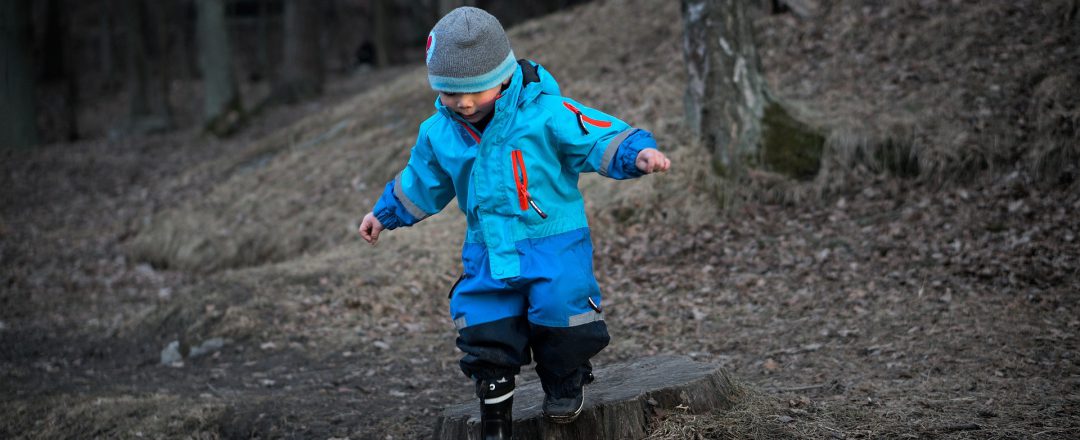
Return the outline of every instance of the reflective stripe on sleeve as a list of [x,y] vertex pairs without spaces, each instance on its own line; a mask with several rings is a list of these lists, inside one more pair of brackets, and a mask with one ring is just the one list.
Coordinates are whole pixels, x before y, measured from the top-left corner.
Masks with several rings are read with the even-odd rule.
[[619,146],[635,129],[631,127],[618,134],[609,142],[605,148],[601,161],[600,166],[597,172],[601,175],[607,177],[608,175],[608,168],[612,159],[617,151]]
[[570,316],[569,321],[569,327],[573,327],[590,323],[603,320],[603,315],[593,310],[588,311],[577,315]]
[[421,220],[429,216],[428,214],[413,203],[404,192],[402,185],[401,172],[395,179],[394,190],[394,194],[410,214],[418,220]]
[[466,317],[460,317],[454,320],[454,322],[455,326],[457,330],[461,330],[467,327]]

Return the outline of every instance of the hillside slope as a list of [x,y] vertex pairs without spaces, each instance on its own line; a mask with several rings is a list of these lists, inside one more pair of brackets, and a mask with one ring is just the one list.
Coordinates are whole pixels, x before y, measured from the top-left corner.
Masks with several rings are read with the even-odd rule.
[[918,174],[937,181],[962,181],[988,174],[1005,173],[1017,167],[1048,182],[1076,179],[1080,160],[1080,74],[1080,27],[1076,0],[989,2],[961,1],[823,1],[817,18],[801,20],[789,14],[768,17],[758,22],[758,36],[768,80],[786,99],[806,105],[831,132],[830,147],[841,173],[849,170],[862,154],[862,163],[880,171],[882,156],[899,155],[902,162],[914,162]]
[[[836,189],[860,162],[874,170],[880,162],[914,162],[914,172],[940,181],[1018,166],[1051,180],[1076,175],[1079,113],[1074,97],[1080,96],[1080,79],[1070,67],[1080,66],[1075,28],[1067,18],[1069,2],[1012,4],[1003,9],[990,4],[875,5],[852,2],[823,2],[822,16],[807,21],[784,15],[763,18],[758,24],[766,70],[777,93],[806,111],[827,132],[831,165],[818,181]],[[404,163],[418,123],[430,114],[434,94],[427,88],[422,67],[310,117],[246,148],[243,154],[223,157],[221,166],[233,172],[209,192],[161,214],[133,241],[133,255],[161,267],[206,271],[280,261],[354,237],[351,226],[372,203],[382,186]],[[667,4],[646,14],[630,13],[637,5],[619,3],[581,8],[529,23],[510,31],[517,55],[541,62],[560,79],[566,94],[656,133],[662,145],[671,152],[692,146],[681,125],[683,70],[680,51],[681,23],[676,6]],[[660,182],[619,186],[589,178],[582,183],[593,215],[616,210],[622,219],[643,203],[663,202],[679,218],[705,219],[713,215],[706,195],[687,201],[683,194],[715,193],[707,173],[692,158]],[[889,31],[864,40],[846,37],[873,33],[873,28]],[[703,154],[696,150],[685,157],[694,158]],[[618,26],[599,26],[614,19]]]
[[[574,8],[509,30],[517,54],[548,66],[570,96],[653,131],[674,160],[672,173],[621,183],[590,176],[582,180],[595,242],[595,264],[613,340],[595,360],[600,365],[652,354],[677,354],[723,365],[745,386],[748,398],[730,413],[693,416],[672,409],[651,430],[653,438],[1072,438],[1080,434],[1077,394],[1080,268],[1080,184],[1066,170],[1048,185],[1025,158],[1029,140],[1075,138],[1075,97],[1067,86],[1076,66],[1075,32],[1059,25],[1063,2],[1020,3],[821,1],[822,15],[812,20],[779,14],[756,22],[772,87],[831,127],[832,147],[872,147],[894,138],[916,147],[920,162],[956,146],[995,148],[993,130],[1028,133],[999,139],[1007,166],[995,164],[980,178],[939,185],[936,178],[896,178],[865,169],[852,180],[837,179],[826,197],[793,203],[766,203],[743,188],[722,187],[708,169],[704,149],[687,139],[681,122],[683,89],[678,2],[606,0]],[[223,142],[208,142],[193,134],[54,147],[6,156],[0,165],[4,202],[0,218],[0,413],[0,437],[425,438],[443,406],[472,398],[472,384],[460,374],[445,294],[457,275],[463,221],[453,206],[415,227],[386,233],[375,248],[355,236],[355,223],[406,159],[417,125],[433,108],[421,65],[354,96],[328,98],[296,108],[311,115]],[[162,351],[175,341],[181,349],[223,344],[216,352],[161,366]],[[987,83],[1001,86],[996,102],[1014,110],[980,113],[978,95]],[[1024,56],[1023,73],[981,66],[986,56]],[[981,134],[953,144],[958,124],[977,124]],[[1054,114],[1049,125],[1019,123],[1017,114]],[[939,59],[930,50],[934,41],[958,41]],[[717,199],[742,199],[721,210]]]
[[[403,167],[420,121],[432,113],[435,94],[429,89],[422,66],[397,79],[309,117],[255,143],[242,154],[221,158],[233,173],[206,193],[158,214],[134,239],[132,255],[160,267],[206,271],[280,261],[355,238],[355,222],[372,206],[384,183]],[[629,13],[639,6],[627,4],[580,8],[528,23],[509,32],[517,55],[542,63],[560,80],[565,94],[656,133],[661,144],[670,151],[677,151],[685,141],[680,132],[682,81],[681,57],[677,45],[680,29],[676,5],[667,5],[646,18]],[[624,185],[616,192],[611,184],[588,177],[583,184],[594,214],[630,197],[644,204],[641,192],[652,193],[655,182]],[[620,23],[634,22],[637,32],[625,33],[615,26],[603,28],[593,24],[621,17]],[[667,179],[683,184],[693,182],[690,166]],[[460,242],[457,232],[445,236],[447,243]]]

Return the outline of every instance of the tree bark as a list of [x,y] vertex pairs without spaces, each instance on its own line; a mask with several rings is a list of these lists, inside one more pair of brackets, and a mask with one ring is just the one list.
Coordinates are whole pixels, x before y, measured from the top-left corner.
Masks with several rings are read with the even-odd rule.
[[243,110],[237,80],[234,72],[232,56],[225,18],[225,0],[197,0],[197,32],[200,66],[202,72],[205,93],[204,100],[203,125],[205,130],[217,136],[228,136],[243,122]]
[[175,21],[178,10],[176,4],[181,0],[144,0],[143,9],[145,18],[147,37],[150,44],[147,48],[148,60],[151,66],[157,70],[156,81],[152,102],[156,110],[167,117],[169,129],[173,127],[172,112],[170,101],[170,86],[174,71],[177,65],[169,49],[171,23]]
[[258,81],[268,79],[271,75],[271,70],[269,56],[269,34],[268,29],[269,15],[269,0],[257,0],[258,4],[256,52],[256,66],[257,72],[253,77]]
[[390,54],[395,50],[395,45],[393,29],[394,29],[393,22],[395,18],[392,12],[393,5],[391,0],[373,0],[373,43],[375,51],[376,66],[379,68],[384,68],[389,66],[391,62]]
[[197,6],[194,1],[180,0],[175,2],[172,8],[173,19],[169,23],[170,34],[174,47],[172,52],[178,65],[176,76],[183,79],[192,79],[196,77],[198,70],[196,66],[198,53],[197,32],[193,27],[197,27],[197,23],[193,23],[188,18],[191,10],[195,10],[197,15]]
[[45,31],[43,35],[43,47],[41,56],[40,79],[50,83],[62,81],[65,73],[64,63],[66,27],[64,23],[66,15],[61,12],[62,6],[60,0],[48,0],[44,2],[45,12]]
[[768,100],[747,10],[746,0],[683,0],[682,4],[685,29],[684,50],[689,74],[686,101],[687,120],[692,131],[703,139],[712,149],[716,168],[724,173],[742,174],[746,167],[760,162],[759,143],[761,136],[761,122]]
[[[129,93],[129,110],[127,132],[135,134],[143,134],[164,131],[172,127],[171,111],[168,104],[167,85],[164,72],[168,70],[166,65],[161,65],[162,74],[158,76],[159,81],[155,82],[151,69],[152,64],[151,47],[158,49],[161,42],[157,32],[151,33],[147,30],[148,13],[145,0],[125,0],[124,5],[124,17],[126,30],[127,52],[127,82]],[[162,54],[159,49],[156,54]]]
[[319,19],[323,4],[322,0],[285,0],[285,30],[283,63],[279,83],[275,88],[274,100],[279,102],[294,103],[322,94],[324,74],[321,45],[320,23]]
[[46,19],[41,77],[42,82],[52,85],[59,85],[63,99],[62,113],[59,117],[61,124],[60,129],[56,132],[63,132],[63,139],[70,142],[78,139],[78,73],[75,68],[73,48],[74,42],[71,32],[71,14],[65,13],[71,5],[66,3],[62,0],[49,0],[45,3],[46,11]]
[[99,22],[99,54],[100,70],[104,79],[107,84],[112,83],[112,78],[114,73],[113,44],[113,35],[112,0],[104,0],[103,4],[100,11]]
[[64,51],[63,63],[65,112],[64,117],[66,124],[66,138],[68,142],[73,142],[79,139],[79,120],[78,116],[80,103],[79,76],[75,46],[76,42],[72,32],[72,19],[67,14],[63,24],[65,30],[63,31]]
[[801,179],[812,178],[818,172],[824,138],[805,123],[795,119],[769,92],[756,48],[749,9],[750,0],[682,0],[682,10],[685,29],[683,50],[688,73],[688,84],[685,100],[687,125],[712,152],[714,168],[721,174],[735,177],[746,175],[750,169],[762,169]]
[[[640,439],[645,437],[647,427],[651,419],[673,412],[700,414],[731,408],[739,395],[739,391],[722,368],[676,356],[657,356],[602,368],[595,371],[596,381],[586,387],[586,402],[581,414],[573,423],[562,425],[544,421],[541,410],[544,393],[539,383],[535,381],[518,385],[514,395],[514,437],[518,439],[571,440]],[[436,422],[433,440],[462,440],[479,438],[479,401],[470,401],[447,408]]]
[[0,104],[0,148],[23,148],[37,145],[39,141],[36,124],[35,79],[30,58],[30,25],[29,0],[5,0],[0,2]]

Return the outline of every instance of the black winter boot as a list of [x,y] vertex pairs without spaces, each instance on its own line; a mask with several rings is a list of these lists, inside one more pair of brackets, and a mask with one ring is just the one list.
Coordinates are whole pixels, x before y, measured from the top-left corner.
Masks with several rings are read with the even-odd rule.
[[560,386],[545,389],[546,393],[542,408],[544,416],[553,423],[565,424],[573,422],[580,414],[584,405],[584,385],[592,383],[595,379],[591,371],[585,371],[573,376]]
[[512,433],[513,418],[512,411],[515,382],[514,376],[504,377],[494,380],[483,380],[477,381],[477,388],[476,392],[481,401],[481,439],[486,440],[508,440],[513,438]]

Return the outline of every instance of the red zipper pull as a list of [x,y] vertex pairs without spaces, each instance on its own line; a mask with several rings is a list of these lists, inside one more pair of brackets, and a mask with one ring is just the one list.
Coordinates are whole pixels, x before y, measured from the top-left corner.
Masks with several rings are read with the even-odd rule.
[[527,175],[524,164],[521,150],[512,150],[511,154],[515,183],[519,200],[519,206],[522,211],[526,211],[529,207],[528,203],[529,199],[527,191],[527,183],[528,185]]
[[530,207],[536,211],[539,216],[543,219],[547,219],[547,214],[541,210],[528,191],[528,178],[521,150],[513,150],[511,153],[515,183],[518,195],[520,208],[523,211],[527,211]]

